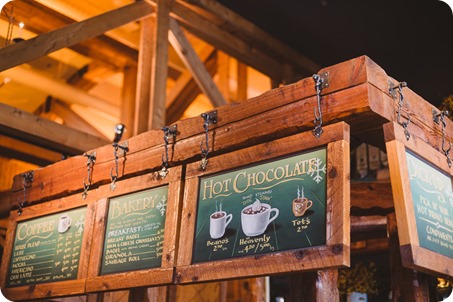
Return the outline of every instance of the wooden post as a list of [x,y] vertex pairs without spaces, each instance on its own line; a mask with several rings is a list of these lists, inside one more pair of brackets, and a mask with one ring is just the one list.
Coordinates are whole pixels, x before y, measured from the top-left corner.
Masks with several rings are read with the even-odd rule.
[[247,85],[248,80],[247,65],[246,65],[238,60],[237,63],[237,92],[236,101],[240,102],[247,99],[247,93],[248,83]]
[[310,272],[291,276],[290,298],[289,302],[295,302],[324,301],[339,302],[339,293],[337,285],[338,273],[338,269],[327,269],[325,270],[319,270],[315,272]]
[[231,100],[230,94],[229,79],[229,56],[225,53],[221,51],[217,51],[217,65],[218,85],[219,89],[227,103]]
[[392,301],[396,302],[399,301],[430,301],[427,276],[414,270],[408,269],[402,266],[402,262],[399,243],[397,226],[395,213],[392,213],[387,215],[389,240],[389,245],[391,280]]
[[264,276],[259,278],[253,278],[243,279],[237,280],[227,281],[227,302],[244,301],[262,302],[266,301],[266,293],[265,280]]
[[133,136],[148,131],[149,107],[150,101],[151,69],[153,53],[152,43],[150,43],[149,39],[153,39],[153,30],[155,27],[155,15],[141,20],[141,32],[138,61],[136,94]]
[[137,80],[137,65],[131,65],[126,67],[123,71],[123,79],[122,96],[120,116],[120,121],[125,125],[127,130],[124,134],[124,138],[130,138],[134,133],[134,125],[135,103]]

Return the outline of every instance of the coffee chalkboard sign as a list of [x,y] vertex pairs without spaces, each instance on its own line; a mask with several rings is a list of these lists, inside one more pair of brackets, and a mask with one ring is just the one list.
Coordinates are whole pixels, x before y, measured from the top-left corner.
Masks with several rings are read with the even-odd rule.
[[318,246],[326,243],[326,147],[322,149],[306,152],[297,155],[212,176],[200,177],[193,262],[198,262],[284,251],[298,248]]
[[415,155],[411,151],[406,151],[406,157],[408,168],[408,173],[415,213],[416,223],[420,246],[444,255],[453,259],[453,194],[451,177]]
[[160,267],[161,264],[168,193],[168,186],[163,186],[110,199],[101,268],[101,274],[107,274],[156,267]]
[[55,214],[19,222],[17,225],[16,230],[8,274],[6,282],[6,287],[12,287],[69,280],[77,279],[87,208],[82,206],[81,208],[73,209]]

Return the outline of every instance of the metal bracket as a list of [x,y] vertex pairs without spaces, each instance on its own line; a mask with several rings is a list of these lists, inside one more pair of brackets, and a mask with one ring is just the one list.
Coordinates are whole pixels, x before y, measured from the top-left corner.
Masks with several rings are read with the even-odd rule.
[[433,108],[432,110],[432,114],[433,120],[438,126],[441,120],[441,112],[436,110],[436,109]]
[[83,181],[84,188],[84,192],[82,194],[82,198],[85,199],[86,199],[88,192],[89,189],[92,183],[92,170],[96,160],[96,151],[95,151],[91,153],[86,153],[82,154],[86,157],[87,157],[87,164],[86,162],[87,170],[87,176]]
[[161,178],[165,178],[167,176],[168,172],[168,168],[169,164],[168,163],[169,159],[168,152],[168,148],[169,140],[171,139],[175,140],[176,139],[177,131],[177,124],[169,126],[167,126],[163,127],[162,129],[164,132],[165,154],[162,154],[162,168],[158,173]]
[[397,91],[396,89],[397,87],[393,82],[389,81],[388,80],[389,93],[392,98],[395,99],[397,98]]
[[210,126],[217,123],[217,110],[215,110],[210,112],[201,114],[201,116],[205,121],[205,125]]
[[171,139],[176,137],[177,133],[177,124],[173,124],[175,125],[166,126],[161,129],[164,131],[164,135],[167,140]]
[[117,142],[118,147],[117,154],[118,157],[122,157],[125,156],[126,152],[128,152],[129,148],[128,148],[129,146],[128,141],[124,141],[126,142],[118,143]]
[[322,82],[321,87],[323,89],[329,87],[329,72],[325,72],[321,74],[319,74],[319,75]]
[[26,195],[27,185],[32,182],[33,182],[34,178],[34,171],[28,171],[30,172],[26,172],[21,175],[23,178],[23,200],[21,201],[19,197],[19,206],[18,213],[19,217],[21,215],[26,202]]

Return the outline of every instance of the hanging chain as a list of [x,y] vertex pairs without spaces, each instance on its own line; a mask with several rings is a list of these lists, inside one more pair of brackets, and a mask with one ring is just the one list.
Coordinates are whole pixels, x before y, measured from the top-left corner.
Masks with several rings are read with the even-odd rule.
[[[162,168],[159,172],[159,174],[161,178],[165,178],[167,176],[168,172],[169,162],[168,150],[169,138],[173,138],[174,141],[176,137],[177,127],[177,125],[173,125],[175,126],[165,127],[161,128],[164,132],[165,154],[162,155]],[[164,156],[164,155],[165,155],[165,159]]]
[[447,163],[450,168],[452,164],[452,161],[449,154],[452,146],[451,147],[451,142],[449,142],[449,147],[445,149],[446,141],[446,136],[445,132],[446,126],[445,116],[448,116],[449,112],[447,111],[442,111],[437,114],[433,109],[433,119],[438,125],[440,120],[441,124],[441,128],[442,127],[441,131],[442,135],[442,150],[447,159]]
[[316,94],[317,98],[317,106],[314,110],[314,114],[315,118],[313,122],[314,122],[315,127],[313,131],[313,135],[317,138],[320,138],[323,132],[322,126],[323,122],[322,118],[321,101],[321,93],[323,88],[328,87],[328,73],[323,73],[325,74],[314,74],[312,77],[315,83]]
[[404,101],[404,96],[402,90],[403,87],[407,87],[407,83],[405,82],[401,82],[397,85],[399,86],[390,87],[390,92],[391,92],[396,90],[398,94],[399,99],[397,113],[397,122],[404,128],[404,132],[407,140],[411,139],[410,138],[410,134],[408,130],[408,126],[410,125],[411,119],[410,114],[408,111],[407,117],[407,121],[403,121],[402,118],[402,112]]
[[[118,152],[121,148],[122,152],[122,156],[126,157],[126,152],[128,151],[128,147],[127,146],[123,146],[115,142],[111,145],[115,148],[114,149],[115,167],[111,169],[111,183],[110,188],[113,192],[117,187],[116,183],[119,173],[119,157]],[[112,172],[115,169],[115,173]]]
[[201,116],[204,120],[203,126],[205,131],[205,148],[203,148],[203,142],[200,143],[201,155],[202,159],[201,160],[200,166],[203,171],[206,169],[208,163],[209,145],[209,138],[208,129],[210,125],[217,123],[217,111],[211,111],[213,112],[205,113],[201,114]]
[[31,171],[29,172],[24,173],[21,175],[23,178],[23,194],[22,201],[19,197],[18,201],[19,205],[18,213],[19,217],[22,213],[24,207],[26,203],[26,193],[27,188],[32,181],[33,183],[34,173],[35,172]]
[[96,159],[96,152],[94,152],[90,154],[85,153],[84,156],[87,157],[87,164],[86,162],[87,170],[87,176],[83,181],[84,190],[82,194],[82,198],[85,199],[86,199],[88,192],[89,189],[92,183],[92,172]]

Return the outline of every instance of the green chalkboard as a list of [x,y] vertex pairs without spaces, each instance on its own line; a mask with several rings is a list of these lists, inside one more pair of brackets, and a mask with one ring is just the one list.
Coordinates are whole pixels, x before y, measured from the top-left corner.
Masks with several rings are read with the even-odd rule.
[[110,199],[109,203],[108,216],[105,235],[102,261],[101,268],[101,275],[157,267],[161,267],[165,223],[168,194],[168,186],[163,186]]
[[257,164],[225,173],[200,177],[199,184],[195,237],[192,259],[193,263],[275,252],[326,244],[326,162],[327,150],[323,148],[268,162]]
[[453,258],[453,194],[451,177],[442,172],[410,152],[406,150],[406,158],[408,166],[408,172],[416,222],[418,236],[420,246],[451,258]]
[[82,241],[87,208],[83,207],[20,222],[17,225],[7,279],[7,287],[13,287],[77,279]]

